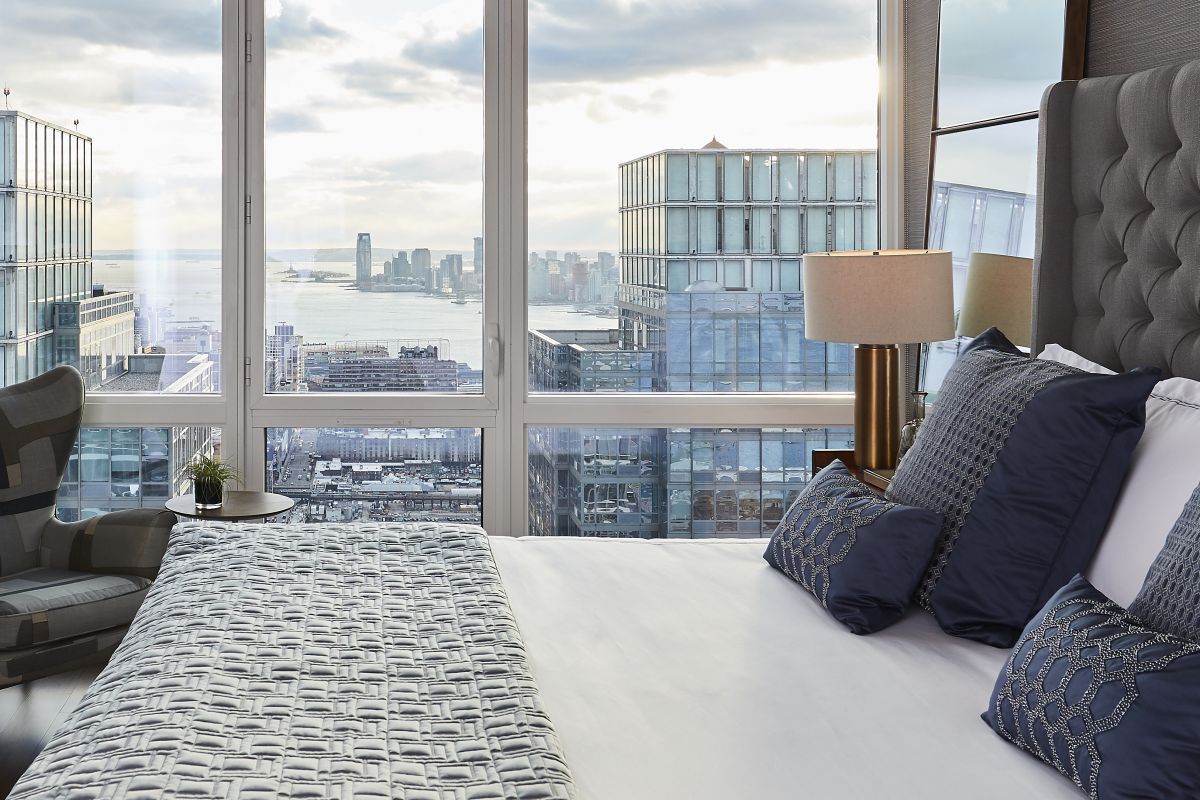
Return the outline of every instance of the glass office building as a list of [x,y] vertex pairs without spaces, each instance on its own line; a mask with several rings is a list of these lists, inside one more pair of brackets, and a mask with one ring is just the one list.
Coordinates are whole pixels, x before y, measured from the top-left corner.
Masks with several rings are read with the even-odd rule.
[[[805,340],[803,333],[802,257],[805,252],[875,248],[878,244],[877,159],[875,151],[730,150],[715,140],[700,150],[667,150],[620,165],[620,282],[617,293],[618,327],[614,330],[550,330],[529,332],[530,389],[547,392],[743,392],[852,391],[853,346]],[[795,495],[808,482],[812,448],[852,446],[851,430],[819,428],[773,429],[536,428],[530,430],[530,531],[536,534],[664,537],[768,536]]]
[[83,428],[69,459],[57,497],[56,516],[65,521],[74,521],[110,511],[133,508],[161,506],[169,497],[190,491],[190,483],[183,475],[184,468],[198,455],[212,455],[219,447],[219,431],[209,426],[188,425],[171,427],[121,428]]
[[810,342],[803,338],[802,254],[875,248],[878,241],[877,158],[875,151],[731,151],[715,140],[699,151],[668,150],[637,159],[620,166],[620,284],[618,298],[621,349],[654,352],[656,391],[847,391],[851,384],[851,345]]
[[92,294],[92,143],[90,138],[15,111],[0,111],[0,308],[0,381],[6,386],[38,375],[54,364],[53,309],[57,302],[82,302]]
[[80,371],[88,389],[96,389],[130,372],[130,359],[136,351],[134,326],[135,320],[134,295],[129,292],[106,292],[96,287],[91,297],[77,301],[62,301],[54,303],[52,318],[54,342],[54,363],[76,366]]

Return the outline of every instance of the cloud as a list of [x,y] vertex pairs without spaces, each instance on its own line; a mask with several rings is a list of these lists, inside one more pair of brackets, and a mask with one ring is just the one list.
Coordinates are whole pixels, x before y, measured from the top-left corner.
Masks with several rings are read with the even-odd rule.
[[268,113],[266,124],[267,129],[272,133],[298,133],[321,132],[326,129],[318,115],[303,109],[292,109],[290,110],[273,110]]
[[[529,56],[531,80],[538,82],[614,82],[694,70],[720,72],[731,67],[773,59],[802,60],[814,63],[875,52],[875,0],[743,0],[734,3],[723,0],[531,0],[529,14]],[[480,74],[482,31],[477,28],[448,39],[419,42],[406,47],[403,54],[421,64],[464,74]]]
[[274,50],[294,50],[338,41],[346,37],[343,32],[314,15],[308,7],[302,3],[285,1],[281,3],[280,14],[266,18],[266,39],[269,47]]
[[483,72],[483,41],[482,28],[476,28],[447,39],[437,40],[423,40],[408,44],[402,52],[406,57],[423,66],[446,70],[466,76],[473,76],[477,81]]
[[[944,0],[941,19],[941,67],[944,74],[968,77],[986,77],[1010,80],[1040,80],[1044,85],[1057,79],[1060,73],[1063,38],[1063,10],[1061,4],[1030,0]],[[1035,109],[1040,96],[1032,103]]]
[[345,88],[379,100],[399,104],[420,102],[435,99],[441,102],[473,98],[479,94],[481,79],[478,75],[473,85],[456,77],[449,80],[419,66],[414,66],[399,59],[362,59],[336,65],[333,70],[340,75]]
[[195,53],[219,53],[221,30],[221,0],[163,0],[149,3],[144,0],[106,0],[101,5],[92,0],[57,0],[53,2],[6,2],[4,6],[5,50],[11,53],[35,49],[35,43],[50,52],[67,42],[134,49],[154,52]]

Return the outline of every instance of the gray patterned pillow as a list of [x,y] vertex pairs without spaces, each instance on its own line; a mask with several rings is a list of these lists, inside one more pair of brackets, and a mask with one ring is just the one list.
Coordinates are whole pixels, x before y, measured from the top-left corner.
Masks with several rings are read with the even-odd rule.
[[1197,486],[1171,531],[1164,546],[1152,564],[1143,587],[1129,608],[1129,612],[1153,628],[1193,642],[1200,642],[1200,486]]

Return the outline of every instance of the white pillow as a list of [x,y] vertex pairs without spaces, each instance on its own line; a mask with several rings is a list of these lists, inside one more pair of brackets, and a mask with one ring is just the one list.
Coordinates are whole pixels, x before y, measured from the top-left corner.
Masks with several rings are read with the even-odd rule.
[[[1147,402],[1146,430],[1133,454],[1129,472],[1100,546],[1086,572],[1093,585],[1123,607],[1128,607],[1141,587],[1152,562],[1162,548],[1168,534],[1200,480],[1200,382],[1182,378],[1171,378],[1158,383]],[[1049,345],[1038,357],[1074,366],[1087,372],[1113,374],[1110,370],[1058,345]]]

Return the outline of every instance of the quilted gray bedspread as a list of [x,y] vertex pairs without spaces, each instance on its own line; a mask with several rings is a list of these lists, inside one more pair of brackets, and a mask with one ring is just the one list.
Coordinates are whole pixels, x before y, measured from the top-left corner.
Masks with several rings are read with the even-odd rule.
[[163,569],[122,645],[75,710],[18,784],[9,798],[303,798],[447,800],[548,800],[576,796],[555,731],[543,708],[486,536],[479,527],[426,524],[233,525],[185,523],[176,527]]

